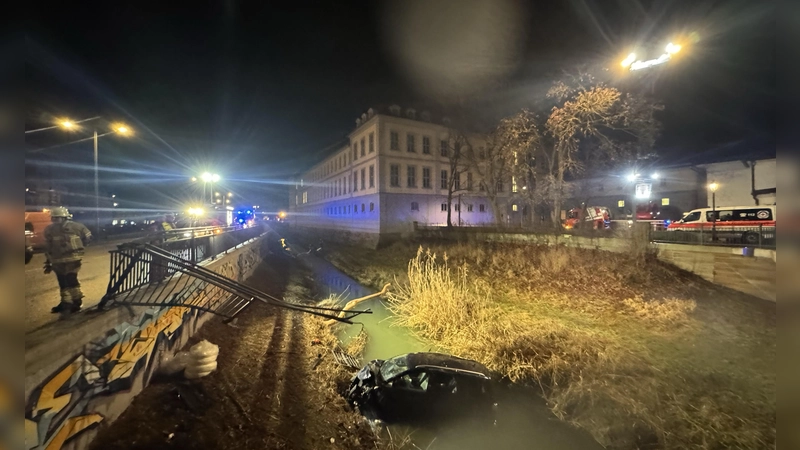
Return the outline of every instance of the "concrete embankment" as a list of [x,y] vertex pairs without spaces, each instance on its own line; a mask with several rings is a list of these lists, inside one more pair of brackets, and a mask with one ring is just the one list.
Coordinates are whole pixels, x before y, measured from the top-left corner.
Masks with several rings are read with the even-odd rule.
[[[213,314],[182,306],[118,306],[103,312],[86,311],[73,317],[47,325],[26,335],[25,374],[25,435],[27,449],[84,449],[96,435],[98,424],[111,422],[121,414],[134,398],[148,384],[163,358],[180,350]],[[240,282],[252,274],[266,251],[266,238],[260,237],[205,264],[206,268]],[[196,278],[175,294],[183,297],[185,303],[202,306],[213,299],[211,287]],[[153,299],[151,288],[141,288],[137,295],[149,295],[149,303],[164,299]],[[167,283],[179,283],[178,278]]]

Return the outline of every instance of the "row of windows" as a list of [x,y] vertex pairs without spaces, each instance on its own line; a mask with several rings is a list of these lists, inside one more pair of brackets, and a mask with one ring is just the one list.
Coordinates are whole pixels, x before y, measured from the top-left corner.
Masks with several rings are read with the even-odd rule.
[[[474,189],[473,172],[466,172],[466,184],[462,186],[462,172],[458,172],[454,173],[452,179],[448,177],[448,170],[441,170],[439,174],[439,188],[445,190],[449,189],[451,181],[453,184],[453,190],[458,191],[464,189],[470,191]],[[417,188],[417,167],[409,164],[406,168],[405,188]],[[401,187],[401,177],[400,179],[401,168],[399,164],[390,164],[390,187]],[[422,167],[421,176],[421,187],[427,189],[432,188],[432,169],[429,167]],[[498,181],[497,186],[497,192],[503,192],[503,183]],[[478,183],[478,191],[485,191],[485,187],[482,183]],[[514,181],[514,192],[516,192],[516,184]]]
[[[363,136],[360,141],[360,148],[359,145],[359,141],[355,140],[352,145],[353,162],[359,158],[359,153],[361,157],[366,156],[367,150],[367,139]],[[368,152],[372,154],[375,150],[375,143],[374,132],[370,132],[368,136]]]
[[[409,153],[417,153],[417,143],[416,136],[411,133],[407,133],[406,138],[406,151]],[[400,149],[399,133],[395,131],[390,131],[390,150],[399,151]],[[424,154],[431,154],[431,138],[428,136],[422,136],[421,143],[421,152]],[[439,155],[447,158],[449,145],[447,140],[439,140]]]
[[[359,204],[353,204],[353,205],[330,207],[319,209],[315,212],[319,213],[323,212],[328,215],[334,215],[359,214]],[[368,212],[374,212],[376,208],[374,202],[370,202],[368,206]],[[367,213],[367,206],[365,203],[361,203],[360,208],[360,213]]]

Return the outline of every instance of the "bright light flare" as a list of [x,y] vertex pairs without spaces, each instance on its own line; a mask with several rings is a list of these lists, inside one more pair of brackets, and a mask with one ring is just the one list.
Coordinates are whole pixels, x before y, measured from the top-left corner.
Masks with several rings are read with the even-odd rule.
[[717,182],[713,182],[708,185],[708,189],[712,192],[718,191],[717,190],[719,186]]
[[628,181],[635,181],[638,177],[639,175],[635,173],[631,173],[626,177]]
[[631,66],[635,61],[636,57],[635,53],[630,53],[626,58],[622,60],[621,65],[623,68],[627,68]]
[[191,207],[193,208],[189,208],[188,211],[189,215],[194,216],[200,216],[204,214],[204,212],[203,208],[197,208]]
[[659,179],[660,175],[658,172],[654,172],[651,177],[653,179]]
[[117,124],[113,125],[112,129],[119,134],[124,135],[128,135],[132,134],[132,129],[127,126],[123,124]]
[[69,130],[73,129],[76,127],[75,123],[69,120],[62,120],[59,125],[63,128]]
[[682,46],[681,45],[670,42],[671,43],[668,43],[665,49],[665,50],[668,54],[673,55],[677,53],[681,50]]

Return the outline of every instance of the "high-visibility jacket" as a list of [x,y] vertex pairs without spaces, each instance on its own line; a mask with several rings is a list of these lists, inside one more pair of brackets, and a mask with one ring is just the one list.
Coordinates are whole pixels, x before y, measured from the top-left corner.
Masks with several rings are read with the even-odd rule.
[[83,258],[85,245],[90,241],[92,235],[88,228],[81,223],[70,221],[54,223],[47,226],[44,231],[45,241],[45,253],[48,260],[52,263],[59,263],[75,261],[79,261]]

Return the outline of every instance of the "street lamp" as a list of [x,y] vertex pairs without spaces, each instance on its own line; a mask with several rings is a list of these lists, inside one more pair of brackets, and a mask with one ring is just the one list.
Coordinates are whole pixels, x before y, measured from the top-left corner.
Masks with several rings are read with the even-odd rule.
[[213,174],[208,172],[204,172],[201,176],[201,178],[204,182],[209,183],[210,192],[211,196],[211,202],[214,203],[213,192],[213,183],[220,181],[220,176],[217,174]]
[[[94,183],[96,214],[96,232],[100,233],[100,227],[99,188],[99,176],[98,153],[98,135],[96,127],[93,133],[94,153]],[[26,132],[34,132],[59,127],[71,131],[76,129],[78,123],[99,119],[100,116],[95,117],[78,121],[72,121],[68,119],[64,119],[54,126]],[[117,124],[112,125],[112,131],[101,135],[102,136],[113,133],[124,135],[131,135],[131,129],[123,124]]]
[[715,242],[717,241],[716,228],[716,211],[715,198],[715,194],[719,186],[717,182],[713,181],[708,185],[708,189],[711,191],[712,195],[712,241]]

